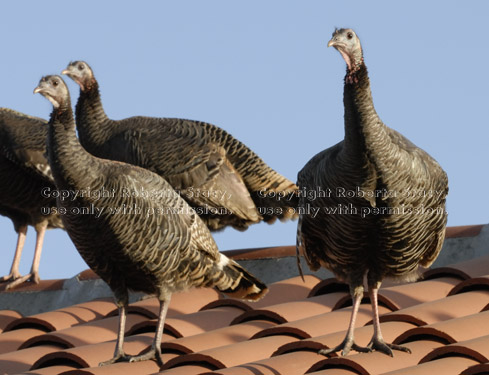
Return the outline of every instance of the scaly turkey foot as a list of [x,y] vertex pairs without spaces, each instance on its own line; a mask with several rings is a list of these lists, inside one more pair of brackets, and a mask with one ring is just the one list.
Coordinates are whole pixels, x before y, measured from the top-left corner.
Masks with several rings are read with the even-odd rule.
[[149,351],[143,354],[137,356],[133,356],[129,357],[129,362],[136,362],[150,360],[156,360],[157,364],[161,367],[163,367],[163,362],[161,356],[161,350],[156,350],[152,347]]
[[367,353],[372,351],[373,350],[369,347],[363,347],[359,346],[351,339],[345,338],[345,339],[342,343],[335,347],[331,349],[321,349],[318,353],[322,355],[328,355],[328,354],[342,350],[341,356],[346,356],[350,351],[352,349],[358,352]]
[[5,282],[11,280],[16,280],[21,277],[20,273],[16,272],[11,272],[10,274],[2,277],[0,277],[0,282]]
[[127,362],[129,361],[131,357],[124,354],[125,353],[121,353],[115,356],[111,359],[107,361],[101,362],[100,361],[99,366],[104,366],[113,364],[119,362]]
[[21,284],[27,281],[31,281],[37,284],[39,284],[40,280],[39,274],[37,273],[30,273],[20,277],[16,278],[5,287],[6,290],[12,289]]
[[411,353],[411,350],[407,347],[394,344],[387,343],[382,339],[378,339],[380,338],[373,337],[367,347],[371,349],[372,350],[379,351],[383,353],[392,357],[393,357],[393,353],[392,350],[396,350]]

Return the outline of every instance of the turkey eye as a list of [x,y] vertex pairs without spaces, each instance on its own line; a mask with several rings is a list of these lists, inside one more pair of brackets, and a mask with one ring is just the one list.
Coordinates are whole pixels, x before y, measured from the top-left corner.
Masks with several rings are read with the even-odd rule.
[[83,65],[79,65],[78,69],[81,70],[85,69],[84,68],[84,66]]
[[58,85],[58,81],[54,80],[53,82],[53,86],[57,86]]
[[353,37],[353,33],[349,32],[347,35],[348,40],[349,39],[352,39]]

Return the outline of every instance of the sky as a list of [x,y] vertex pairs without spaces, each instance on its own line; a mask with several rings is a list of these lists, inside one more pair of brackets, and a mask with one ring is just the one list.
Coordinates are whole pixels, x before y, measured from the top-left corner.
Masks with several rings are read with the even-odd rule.
[[[485,65],[489,59],[487,28],[489,2],[485,1],[341,1],[307,0],[234,1],[218,0],[141,1],[85,0],[81,2],[20,0],[0,3],[0,39],[2,44],[0,106],[48,119],[53,106],[33,90],[44,74],[59,74],[71,60],[84,60],[90,64],[99,83],[105,111],[110,118],[119,119],[135,115],[188,118],[212,123],[223,128],[256,152],[274,169],[295,182],[298,172],[313,155],[344,139],[343,83],[345,64],[339,53],[326,45],[336,27],[352,27],[360,38],[370,76],[375,109],[383,121],[432,155],[448,173],[450,189],[447,202],[448,226],[489,223],[488,197],[489,123],[487,118],[489,80]],[[296,222],[278,223],[272,225],[258,224],[244,232],[228,229],[213,236],[221,250],[263,247],[295,244]],[[50,230],[46,235],[40,270],[41,279],[71,278],[87,267],[63,230]],[[0,275],[9,273],[17,236],[9,219],[0,216]],[[31,268],[36,231],[29,228],[20,270],[24,274]],[[75,83],[66,78],[74,106],[80,91]]]

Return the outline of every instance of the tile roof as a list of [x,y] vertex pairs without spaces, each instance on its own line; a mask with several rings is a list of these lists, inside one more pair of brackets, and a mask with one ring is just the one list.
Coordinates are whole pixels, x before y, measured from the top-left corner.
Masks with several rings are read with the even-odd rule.
[[[211,289],[192,290],[172,297],[164,332],[162,348],[165,366],[160,370],[154,361],[135,363],[121,363],[99,368],[98,363],[112,356],[116,339],[117,311],[111,298],[101,298],[23,317],[20,313],[0,307],[0,374],[72,374],[172,374],[271,375],[282,374],[347,375],[358,374],[411,375],[435,373],[444,374],[487,374],[489,370],[489,244],[484,242],[486,255],[465,261],[428,270],[419,282],[407,284],[386,283],[379,293],[382,332],[386,340],[409,347],[413,353],[395,352],[393,358],[380,353],[351,353],[343,358],[335,354],[325,357],[316,353],[319,348],[335,346],[343,339],[351,314],[351,303],[347,287],[334,279],[322,280],[313,275],[307,275],[304,282],[297,276],[271,283],[269,294],[256,304],[228,299]],[[156,323],[158,304],[155,298],[147,298],[130,304],[127,317],[125,351],[129,354],[139,354],[151,345]],[[371,309],[366,295],[359,310],[354,337],[359,345],[366,345],[372,336]],[[278,249],[264,249],[262,254],[254,250],[235,253],[240,256],[249,255],[251,259],[277,258],[290,255],[289,246]],[[481,226],[448,229],[448,237],[454,239],[479,237]],[[24,286],[19,289],[35,294],[64,285],[61,281],[47,281],[35,286]],[[83,272],[78,278],[87,282],[97,280],[91,272]],[[457,240],[452,246],[467,247],[466,242]]]

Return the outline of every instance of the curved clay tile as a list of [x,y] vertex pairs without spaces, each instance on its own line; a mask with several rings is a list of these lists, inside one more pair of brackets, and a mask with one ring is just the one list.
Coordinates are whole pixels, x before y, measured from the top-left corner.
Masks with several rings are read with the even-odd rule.
[[354,374],[363,375],[370,375],[368,371],[352,360],[345,357],[336,357],[332,358],[329,358],[318,362],[312,366],[307,370],[306,374],[312,373],[313,374],[320,371],[325,370],[335,370],[331,373],[336,373],[336,370],[343,369],[347,370]]
[[335,278],[327,278],[316,284],[311,290],[309,294],[309,297],[325,294],[333,293],[337,292],[341,292],[349,294],[350,292],[348,284],[341,282]]
[[379,291],[379,298],[380,294],[396,308],[393,310],[397,310],[446,297],[455,285],[461,282],[458,278],[448,277],[442,277],[429,280],[425,280],[414,283],[409,283],[392,286],[385,288],[381,288]]
[[[378,305],[388,309],[390,311],[395,311],[399,309],[398,305],[388,298],[386,298],[379,290],[378,299]],[[332,309],[335,310],[350,307],[352,306],[352,300],[350,295],[344,295],[336,304]],[[362,299],[362,304],[370,304],[370,299],[367,292],[364,292],[364,295]]]
[[237,366],[217,370],[210,373],[203,373],[202,375],[208,374],[231,375],[245,375],[270,374],[301,375],[314,364],[322,359],[323,357],[313,352],[297,352],[283,355],[279,357],[273,357],[248,363],[241,364]]
[[[26,348],[38,345],[51,344],[55,344],[64,348],[70,348],[113,340],[117,339],[118,317],[111,317],[96,321],[87,323],[50,333],[40,334],[27,340],[22,344],[21,348]],[[126,334],[136,325],[147,319],[137,314],[127,314],[126,327]]]
[[251,306],[242,300],[240,300],[232,298],[225,298],[223,299],[215,300],[207,304],[200,309],[200,311],[202,311],[212,309],[219,307],[227,306],[236,307],[246,312],[247,311],[253,310]]
[[486,275],[489,268],[489,255],[485,255],[487,256],[478,257],[467,261],[430,270],[427,271],[423,274],[424,278],[431,278],[434,274],[438,274],[442,273],[446,275],[452,275],[456,277],[460,277],[464,280],[474,277],[482,276]]
[[252,321],[241,324],[232,325],[206,332],[199,334],[168,341],[162,341],[162,350],[163,352],[167,351],[185,353],[185,354],[198,352],[209,349],[234,344],[248,340],[257,332],[259,332],[274,325],[275,324],[267,321]]
[[12,310],[0,310],[0,333],[12,322],[20,318],[22,318],[22,314],[16,311]]
[[[114,349],[114,341],[110,341],[101,343],[83,346],[62,350],[53,351],[39,358],[33,365],[31,369],[34,370],[38,368],[63,364],[68,364],[74,367],[79,368],[97,367],[99,363],[112,357]],[[152,340],[150,336],[144,335],[139,335],[126,338],[124,344],[124,349],[127,355],[137,355],[151,346]],[[164,360],[169,358],[164,356]],[[34,348],[24,349],[29,350]]]
[[391,321],[395,320],[410,321],[420,326],[474,314],[482,310],[484,306],[489,303],[489,291],[471,291],[429,302],[424,303],[399,310],[395,312],[384,315],[379,318],[381,322]]
[[23,328],[15,331],[5,332],[0,335],[0,353],[6,353],[17,350],[22,346],[24,342],[36,336],[40,335],[44,333],[44,331],[34,328]]
[[209,310],[201,311],[194,313],[166,319],[165,324],[165,330],[174,333],[174,337],[185,337],[220,328],[229,325],[235,318],[243,313],[243,310],[239,308],[230,306],[224,306]]
[[489,362],[489,335],[464,341],[438,348],[434,350],[421,359],[420,363],[428,362],[442,357],[455,356],[461,356],[473,359],[481,363]]
[[[167,317],[173,317],[196,312],[212,301],[218,300],[222,297],[220,293],[214,289],[208,288],[200,288],[172,294],[170,305],[168,310]],[[159,303],[156,297],[151,298],[146,298],[134,303],[129,304],[127,311],[144,315],[151,319],[155,319],[158,318],[159,310]],[[116,308],[111,311],[109,315],[118,315],[118,311]]]
[[428,374],[453,375],[465,374],[463,370],[477,362],[471,359],[460,357],[448,357],[433,361],[393,371],[384,373],[381,375],[424,375]]
[[489,335],[489,311],[479,313],[459,318],[444,321],[425,326],[414,328],[405,332],[395,340],[396,345],[411,341],[417,337],[425,336],[426,337],[431,336],[435,339],[438,338],[447,344],[470,340],[479,337]]
[[[345,331],[338,331],[323,335],[317,335],[311,338],[289,343],[280,347],[272,354],[275,356],[297,351],[313,351],[315,352],[326,347],[333,347],[344,338]],[[381,324],[383,335],[386,340],[392,341],[403,332],[411,328],[411,324],[403,322],[389,322]],[[360,345],[367,345],[372,335],[372,326],[364,326],[355,328],[355,341]],[[324,318],[324,322],[328,322],[328,320]],[[337,353],[332,353],[331,355],[337,355]],[[320,326],[318,323],[318,329]]]
[[394,353],[394,358],[387,356],[383,353],[378,352],[366,353],[357,353],[342,357],[327,358],[317,363],[308,370],[308,373],[320,370],[334,368],[349,367],[357,371],[362,374],[382,374],[385,372],[396,370],[405,367],[416,365],[420,359],[428,352],[439,346],[439,343],[430,341],[418,341],[405,345],[410,348],[412,353],[398,352]]
[[346,294],[342,292],[334,292],[336,293],[325,294],[286,303],[271,305],[261,309],[255,309],[244,313],[235,319],[231,324],[236,324],[242,322],[260,318],[272,321],[278,323],[283,323],[303,319],[311,316],[324,314],[330,312],[337,303],[338,300],[342,299]]
[[486,363],[482,364],[474,364],[474,365],[467,368],[463,371],[462,371],[460,375],[487,375],[489,372],[489,363]]
[[[287,331],[294,332],[296,337],[316,337],[336,332],[347,327],[351,316],[351,308],[346,308],[321,314],[310,316],[300,319],[287,322],[265,330],[255,335],[255,337],[263,337],[283,333]],[[370,305],[361,305],[359,309],[355,326],[359,327],[367,323],[371,320],[371,309]],[[379,313],[384,314],[390,311],[379,305]]]
[[[61,365],[59,366],[51,366],[46,368],[34,370],[32,371],[23,372],[22,375],[59,375],[64,374],[68,371],[72,371],[76,369],[74,367]],[[80,375],[80,373],[77,374]]]
[[448,295],[453,295],[469,291],[478,290],[489,290],[489,275],[484,275],[486,276],[471,278],[461,282],[454,286]]
[[195,353],[176,357],[164,365],[163,369],[167,369],[201,361],[209,364],[209,366],[213,366],[212,370],[216,370],[222,368],[237,366],[242,364],[259,360],[270,357],[273,352],[280,346],[287,343],[298,339],[288,336],[271,336],[253,340],[249,340],[232,345],[228,345],[210,349]]
[[268,285],[269,291],[266,296],[259,301],[248,304],[254,309],[259,309],[267,306],[279,304],[286,302],[301,300],[307,298],[311,290],[320,280],[320,279],[312,275],[304,275],[304,282],[300,276],[299,276],[272,283]]
[[114,308],[114,303],[105,298],[100,300],[95,300],[79,304],[56,310],[42,313],[18,319],[10,323],[4,330],[7,331],[17,329],[23,326],[34,326],[47,332],[59,330],[90,321],[99,319],[103,317]]
[[141,375],[154,374],[159,372],[159,368],[155,361],[141,361],[143,362],[127,363],[117,363],[110,365],[100,367],[98,366],[62,372],[58,375],[119,375],[123,374],[134,375]]
[[0,355],[0,369],[2,369],[3,373],[10,374],[15,374],[31,370],[32,364],[45,355],[59,350],[59,347],[53,346],[38,346],[31,348],[25,349],[7,353]]

